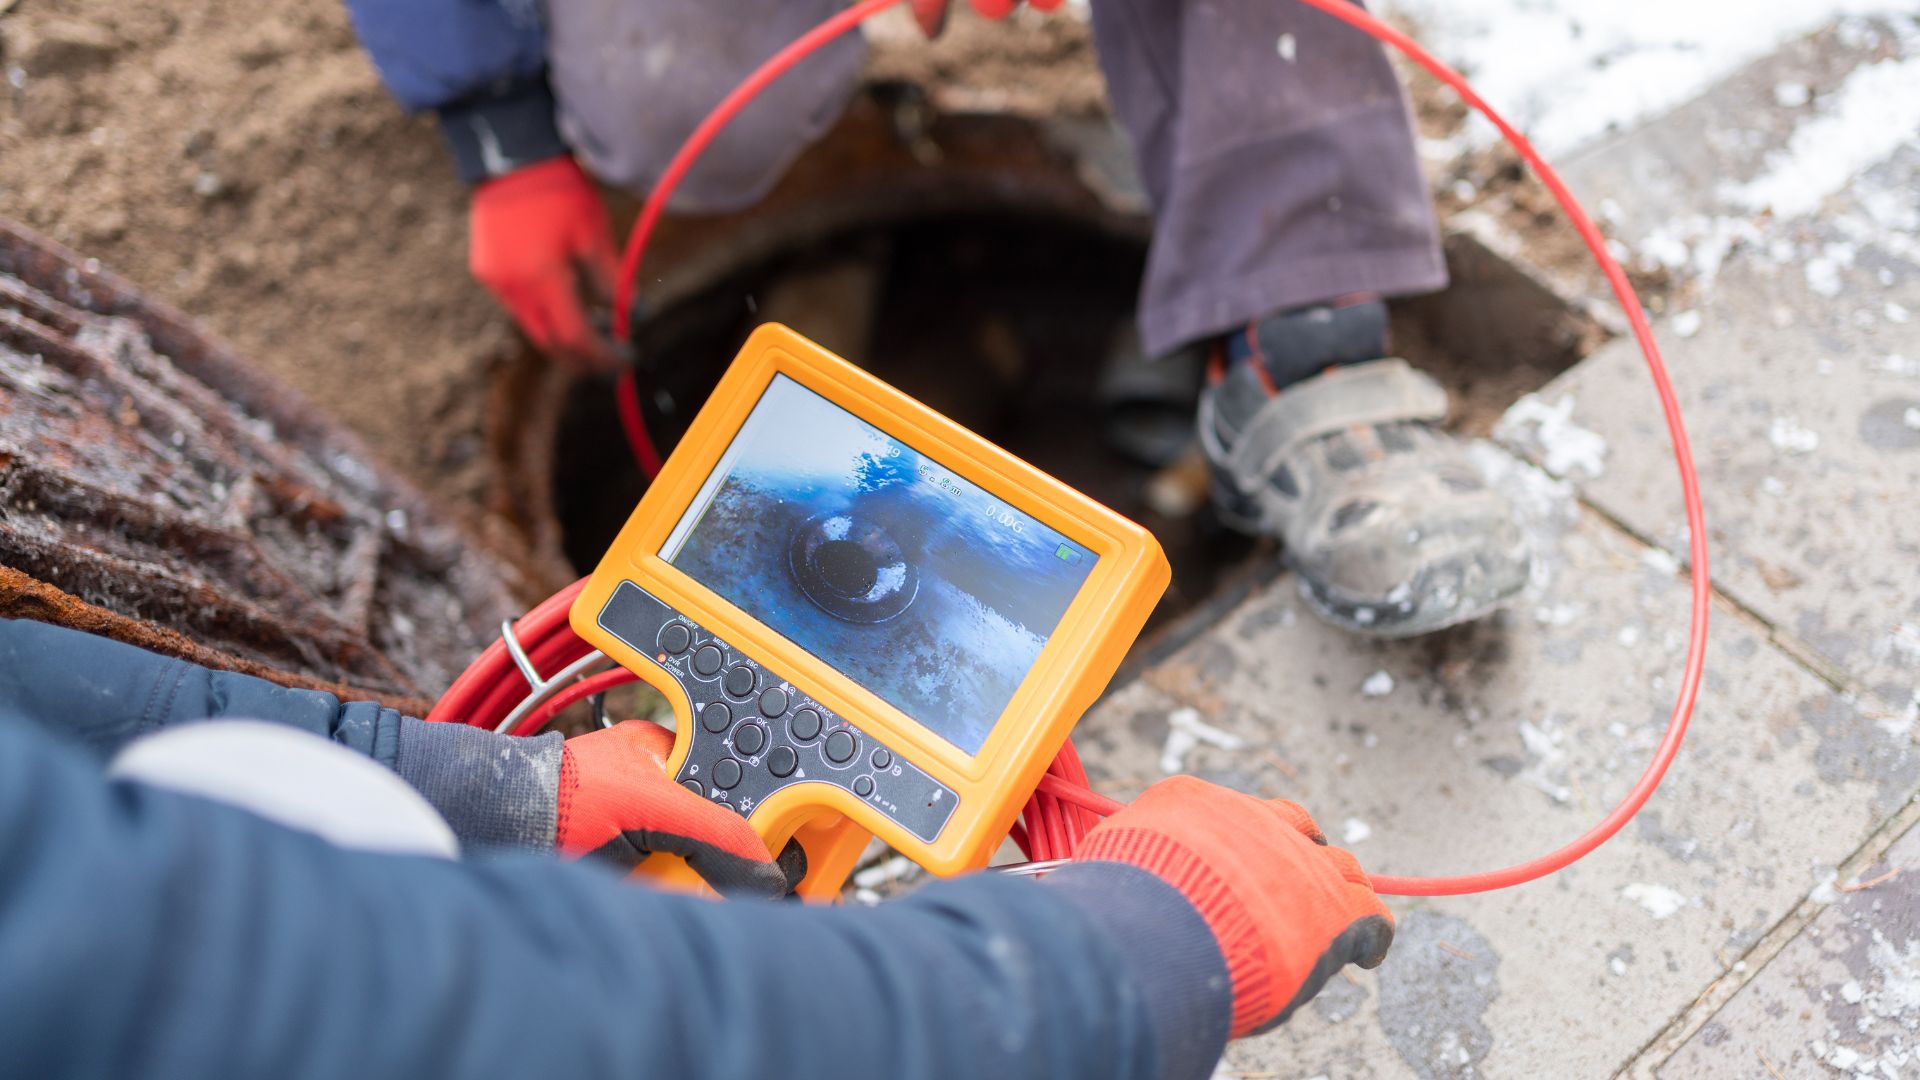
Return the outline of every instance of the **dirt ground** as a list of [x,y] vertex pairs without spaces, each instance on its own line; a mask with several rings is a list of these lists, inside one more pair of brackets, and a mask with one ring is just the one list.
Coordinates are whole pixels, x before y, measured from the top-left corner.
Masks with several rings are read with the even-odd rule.
[[[519,348],[509,324],[465,271],[465,198],[429,117],[408,117],[389,99],[336,2],[180,0],[164,5],[85,0],[0,0],[0,211],[102,261],[188,313],[362,434],[380,455],[453,502],[484,498],[488,480],[482,444],[487,378]],[[935,74],[952,92],[941,105],[1036,110],[1048,99],[1077,112],[1097,108],[1100,88],[1078,27],[1021,27],[1018,49],[996,48],[987,68],[950,59],[979,53],[995,31],[963,17],[937,51],[926,50],[899,19],[879,27],[876,74],[890,79]],[[1009,66],[1054,73],[1038,80],[1010,78]]]
[[383,456],[443,496],[459,499],[480,493],[482,375],[513,347],[509,326],[464,270],[465,200],[429,117],[408,118],[392,103],[357,44],[341,4],[273,0],[241,5],[212,0],[130,5],[99,0],[21,0],[0,16],[0,211],[102,261],[195,317],[361,433]]

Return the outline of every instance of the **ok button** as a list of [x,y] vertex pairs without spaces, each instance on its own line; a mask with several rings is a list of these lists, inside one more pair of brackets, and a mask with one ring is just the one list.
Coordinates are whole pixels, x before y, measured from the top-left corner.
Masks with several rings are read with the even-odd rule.
[[749,757],[757,755],[765,747],[767,740],[767,728],[757,723],[745,723],[734,733],[734,748],[740,753]]

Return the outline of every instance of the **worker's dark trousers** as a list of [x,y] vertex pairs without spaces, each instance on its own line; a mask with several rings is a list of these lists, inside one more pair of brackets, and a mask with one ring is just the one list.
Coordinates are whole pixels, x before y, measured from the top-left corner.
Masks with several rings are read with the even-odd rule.
[[[1355,293],[1406,294],[1435,290],[1446,282],[1430,200],[1418,166],[1405,98],[1380,46],[1358,32],[1290,0],[1091,0],[1095,37],[1116,112],[1131,134],[1157,222],[1139,311],[1143,342],[1151,355],[1228,330],[1269,313]],[[551,77],[560,105],[561,130],[589,168],[610,183],[642,191],[657,179],[674,150],[710,108],[758,63],[845,4],[841,0],[568,0],[549,5]],[[831,124],[853,91],[865,49],[851,36],[797,67],[737,118],[680,187],[675,208],[696,211],[735,209],[760,197],[798,153]]]

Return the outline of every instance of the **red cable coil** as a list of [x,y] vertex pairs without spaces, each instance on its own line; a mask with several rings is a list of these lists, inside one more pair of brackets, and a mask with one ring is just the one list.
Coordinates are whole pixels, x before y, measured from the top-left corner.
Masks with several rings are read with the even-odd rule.
[[[1450,877],[1370,876],[1377,892],[1398,895],[1449,895],[1489,891],[1523,883],[1571,865],[1613,836],[1650,798],[1680,749],[1698,694],[1703,670],[1710,605],[1710,583],[1703,507],[1696,472],[1677,399],[1642,305],[1600,232],[1554,170],[1538,154],[1528,141],[1474,91],[1466,80],[1405,35],[1345,0],[1296,0],[1399,49],[1449,87],[1492,122],[1554,196],[1585,243],[1622,306],[1656,390],[1673,449],[1689,528],[1690,622],[1687,660],[1667,731],[1649,764],[1625,798],[1593,828],[1554,852],[1497,870]],[[676,186],[720,129],[774,80],[827,42],[901,0],[863,0],[829,18],[762,64],[711,112],[680,147],[647,200],[625,249],[615,292],[614,328],[617,338],[628,341],[633,291],[646,244]],[[1012,835],[1032,859],[1068,857],[1091,816],[1110,814],[1125,805],[1088,790],[1085,773],[1069,741],[1043,777]],[[659,456],[646,433],[635,382],[629,374],[619,382],[622,419],[642,471],[650,478],[658,472]],[[465,716],[464,707],[446,707],[458,690],[463,701],[474,692],[469,679],[483,665],[511,663],[503,644],[495,643],[456,684],[429,719]],[[575,658],[586,651],[541,642],[542,655]],[[486,696],[486,716],[513,685],[502,670],[492,677],[510,688]],[[540,606],[527,622],[562,598],[578,594],[578,584]]]

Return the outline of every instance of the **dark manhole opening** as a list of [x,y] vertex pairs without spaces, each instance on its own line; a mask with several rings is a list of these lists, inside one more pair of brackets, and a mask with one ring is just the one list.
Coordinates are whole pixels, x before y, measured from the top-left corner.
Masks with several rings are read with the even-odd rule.
[[[1234,585],[1256,581],[1273,562],[1274,546],[1226,531],[1206,509],[1185,510],[1168,492],[1202,493],[1204,470],[1150,466],[1116,449],[1105,436],[1106,410],[1097,391],[1110,356],[1131,325],[1146,248],[1142,238],[1065,215],[984,211],[947,214],[852,228],[798,245],[706,285],[639,324],[636,341],[651,366],[646,415],[663,452],[669,450],[748,334],[764,321],[783,321],[952,418],[1155,532],[1173,565],[1173,585],[1153,617],[1156,624],[1179,616]],[[1605,336],[1591,322],[1478,245],[1457,238],[1448,244],[1455,285],[1443,294],[1394,306],[1394,350],[1447,382],[1455,398],[1455,426],[1483,435],[1503,408],[1570,365]],[[552,492],[565,555],[583,573],[595,566],[645,490],[619,424],[610,380],[579,380],[570,389],[556,435]]]

